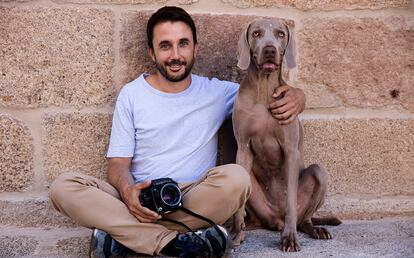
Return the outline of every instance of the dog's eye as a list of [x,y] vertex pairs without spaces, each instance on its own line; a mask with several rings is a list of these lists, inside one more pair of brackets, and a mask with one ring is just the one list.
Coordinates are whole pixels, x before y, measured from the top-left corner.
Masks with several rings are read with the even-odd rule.
[[283,31],[279,31],[278,34],[278,36],[282,38],[285,37],[285,33]]
[[259,36],[260,34],[260,32],[258,31],[254,31],[252,34],[253,38],[255,38]]

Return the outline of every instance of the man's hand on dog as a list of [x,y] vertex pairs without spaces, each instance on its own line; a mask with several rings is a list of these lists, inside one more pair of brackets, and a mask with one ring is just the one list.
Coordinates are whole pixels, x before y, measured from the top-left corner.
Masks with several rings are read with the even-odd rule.
[[126,187],[121,191],[120,191],[122,198],[124,202],[127,206],[131,214],[135,216],[140,222],[147,223],[155,222],[161,218],[161,216],[155,212],[147,208],[142,206],[139,200],[139,195],[142,189],[148,188],[151,184],[151,179],[142,183],[137,183]]
[[296,117],[300,113],[304,110],[305,106],[306,99],[304,94],[302,90],[297,88],[292,87],[288,85],[282,85],[276,89],[274,94],[271,96],[277,99],[268,106],[273,117],[279,120],[279,124],[284,125],[291,123]]

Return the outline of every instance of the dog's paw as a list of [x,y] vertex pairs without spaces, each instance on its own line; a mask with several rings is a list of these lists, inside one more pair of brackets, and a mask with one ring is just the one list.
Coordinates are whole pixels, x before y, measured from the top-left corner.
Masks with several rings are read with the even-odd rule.
[[240,246],[241,243],[244,242],[245,238],[245,232],[246,231],[242,230],[238,232],[233,236],[232,242],[233,246],[233,247],[237,247]]
[[322,239],[326,240],[328,239],[332,239],[332,235],[330,233],[326,228],[320,227],[313,227],[313,230],[312,237],[316,239]]
[[280,249],[284,252],[295,252],[300,251],[300,246],[298,240],[297,233],[298,232],[294,231],[287,232],[287,230],[283,230],[281,237],[281,242]]
[[232,242],[234,247],[238,246],[244,241],[245,237],[245,225],[244,221],[245,211],[244,207],[243,207],[237,211],[233,216],[233,223],[231,232],[232,236]]

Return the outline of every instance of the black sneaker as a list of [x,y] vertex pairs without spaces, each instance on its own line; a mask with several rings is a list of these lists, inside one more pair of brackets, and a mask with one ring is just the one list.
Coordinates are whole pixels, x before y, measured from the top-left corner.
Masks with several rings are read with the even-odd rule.
[[180,257],[190,258],[197,257],[222,257],[226,253],[229,240],[229,235],[227,231],[224,227],[218,225],[213,227],[208,228],[202,231],[193,232],[189,232],[182,234],[178,234],[175,244],[176,248],[182,250]]
[[89,257],[94,258],[107,258],[113,256],[123,256],[127,255],[130,250],[112,238],[109,234],[104,231],[98,229],[94,229],[91,236],[89,253]]

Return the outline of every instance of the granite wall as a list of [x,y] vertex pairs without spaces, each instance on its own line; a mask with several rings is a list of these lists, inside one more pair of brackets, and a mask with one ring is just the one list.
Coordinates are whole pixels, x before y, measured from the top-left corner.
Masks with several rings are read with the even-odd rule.
[[[158,0],[0,0],[0,203],[0,224],[25,226],[71,224],[53,212],[47,200],[48,187],[57,175],[70,171],[77,171],[104,179],[106,167],[105,153],[108,143],[113,108],[117,94],[125,83],[152,69],[151,61],[146,54],[146,20],[153,11],[164,5],[179,5],[193,15],[198,29],[200,48],[194,72],[207,76],[239,82],[242,75],[236,66],[236,44],[242,29],[253,19],[266,16],[286,18],[294,22],[298,54],[298,67],[287,74],[289,83],[304,90],[307,96],[307,108],[301,116],[305,131],[305,159],[307,164],[319,163],[328,170],[329,185],[328,198],[320,214],[336,213],[343,218],[361,219],[414,214],[414,1],[404,0],[377,1],[331,0],[182,0],[175,1]],[[19,212],[23,218],[15,219],[14,212]]]

